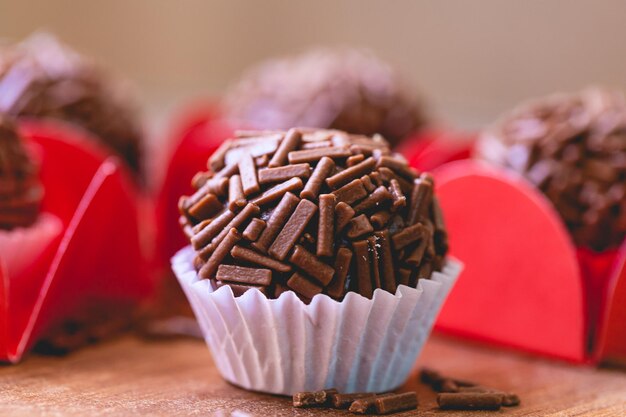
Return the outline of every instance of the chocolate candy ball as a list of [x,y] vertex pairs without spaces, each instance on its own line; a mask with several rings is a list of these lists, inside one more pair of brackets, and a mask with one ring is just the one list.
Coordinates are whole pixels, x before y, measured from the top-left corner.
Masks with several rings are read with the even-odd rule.
[[19,44],[0,49],[0,110],[16,117],[30,117],[59,119],[70,122],[81,127],[95,135],[104,145],[117,154],[136,172],[140,173],[142,148],[142,133],[136,109],[129,96],[128,89],[120,83],[114,80],[92,61],[79,55],[49,35],[38,34]]
[[305,301],[322,292],[341,300],[348,291],[354,291],[371,298],[376,287],[394,293],[399,284],[416,286],[418,278],[429,278],[433,271],[441,270],[447,250],[447,237],[440,209],[433,192],[433,180],[429,174],[416,172],[398,155],[391,152],[388,144],[381,136],[367,137],[334,130],[302,129],[282,131],[239,132],[236,137],[225,142],[208,160],[209,171],[197,173],[192,183],[197,192],[179,199],[180,222],[197,254],[195,264],[201,278],[212,280],[215,286],[230,285],[236,295],[256,286],[269,297],[276,297],[290,288]]
[[541,190],[552,202],[570,231],[577,245],[600,251],[621,244],[626,234],[626,101],[621,93],[598,89],[590,89],[574,94],[552,96],[525,104],[506,115],[483,134],[478,145],[478,157],[517,171]]
[[292,57],[268,60],[250,69],[228,93],[225,101],[226,114],[237,123],[261,129],[285,129],[295,126],[303,126],[340,129],[352,133],[370,135],[378,133],[387,138],[393,146],[409,134],[424,126],[425,117],[422,106],[391,66],[366,51],[351,49],[320,49]]
[[38,215],[43,192],[37,176],[37,168],[25,150],[14,123],[9,117],[0,114],[0,229],[9,230],[18,227],[28,227],[36,221]]

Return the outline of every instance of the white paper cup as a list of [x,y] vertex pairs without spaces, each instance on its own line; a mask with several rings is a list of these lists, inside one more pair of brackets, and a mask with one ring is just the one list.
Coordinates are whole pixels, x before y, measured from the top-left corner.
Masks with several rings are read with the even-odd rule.
[[335,388],[344,393],[359,392],[382,392],[392,390],[404,383],[433,326],[436,316],[462,268],[460,261],[448,259],[442,273],[435,272],[430,279],[420,279],[416,289],[401,285],[395,295],[380,289],[375,290],[373,299],[368,299],[356,293],[348,293],[341,303],[323,294],[316,295],[307,306],[291,291],[284,292],[278,299],[267,299],[259,290],[249,290],[236,298],[228,285],[215,290],[209,280],[199,279],[192,263],[195,253],[190,246],[178,252],[172,260],[172,267],[193,309],[220,373],[229,382],[250,390],[291,396],[295,392]]
[[36,261],[63,232],[63,225],[60,219],[53,215],[48,213],[41,213],[34,224],[26,228],[18,228],[8,231],[0,230],[0,263],[3,264],[9,277],[13,277],[20,276],[22,272]]

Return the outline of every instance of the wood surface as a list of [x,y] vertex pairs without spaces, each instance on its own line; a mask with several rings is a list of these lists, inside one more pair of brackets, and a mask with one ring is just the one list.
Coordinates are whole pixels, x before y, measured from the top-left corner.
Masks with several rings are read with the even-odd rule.
[[[288,398],[248,392],[228,384],[219,376],[210,354],[203,342],[190,339],[162,341],[146,341],[133,336],[126,336],[117,340],[87,348],[63,358],[44,357],[32,355],[19,365],[0,367],[0,416],[137,416],[152,415],[175,416],[210,416],[221,410],[240,410],[255,416],[290,416],[353,415],[347,412],[312,409],[293,409]],[[598,369],[542,359],[433,336],[427,344],[411,377],[401,391],[416,390],[420,401],[418,411],[393,414],[400,416],[471,416],[476,415],[539,416],[626,416],[626,371],[613,369]],[[454,377],[473,380],[484,385],[517,393],[522,399],[521,406],[494,412],[444,412],[436,409],[435,394],[417,381],[417,370],[423,364]]]

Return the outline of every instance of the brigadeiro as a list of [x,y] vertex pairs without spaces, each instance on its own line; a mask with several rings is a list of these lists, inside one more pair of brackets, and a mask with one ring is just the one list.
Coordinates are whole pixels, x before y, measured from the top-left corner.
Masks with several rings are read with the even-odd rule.
[[0,114],[0,229],[7,230],[29,227],[37,220],[43,195],[43,189],[38,178],[38,169],[29,156],[18,134],[14,121],[5,115]]
[[617,246],[623,241],[626,234],[626,102],[621,92],[594,88],[571,94],[555,95],[524,104],[507,114],[484,133],[476,148],[479,157],[518,172],[541,190],[552,203],[563,219],[577,245],[600,251]]
[[136,107],[126,85],[114,78],[92,60],[77,53],[48,34],[40,33],[32,36],[21,43],[0,48],[0,111],[4,112],[16,117],[30,117],[58,119],[72,123],[90,132],[112,151],[116,153],[138,174],[141,170],[142,144],[143,137]]
[[446,229],[434,191],[433,177],[410,168],[402,157],[391,152],[388,142],[379,135],[371,137],[330,130],[296,128],[285,131],[241,131],[222,145],[207,161],[208,171],[198,173],[191,181],[196,193],[180,198],[180,222],[191,243],[173,258],[173,268],[190,301],[222,373],[227,380],[250,389],[281,394],[336,387],[343,392],[366,391],[385,392],[402,384],[429,332],[441,304],[461,268],[458,263],[445,257],[448,249]]
[[393,145],[424,126],[426,119],[424,107],[412,89],[390,65],[366,50],[345,49],[317,49],[295,56],[267,60],[249,69],[226,95],[225,103],[226,115],[238,125],[246,125],[261,129],[285,129],[295,126],[305,126],[340,129],[352,133],[371,135],[378,133],[384,135]]

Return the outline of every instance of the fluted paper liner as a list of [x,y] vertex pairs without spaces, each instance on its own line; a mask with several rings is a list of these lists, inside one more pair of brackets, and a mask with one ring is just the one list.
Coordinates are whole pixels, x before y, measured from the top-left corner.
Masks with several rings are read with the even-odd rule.
[[192,263],[195,251],[189,246],[176,254],[172,260],[172,267],[193,309],[220,373],[229,382],[247,389],[275,394],[290,395],[296,392],[333,388],[345,393],[366,391],[383,392],[397,388],[405,381],[432,328],[436,316],[462,268],[459,261],[448,259],[442,273],[434,272],[431,279],[420,279],[416,289],[401,285],[395,295],[380,289],[375,290],[373,299],[368,299],[356,293],[349,292],[341,303],[325,295],[316,295],[308,306],[291,291],[284,292],[278,299],[267,299],[259,290],[249,290],[236,298],[228,285],[215,290],[209,280],[199,279]]
[[0,230],[0,263],[4,263],[7,272],[9,277],[19,276],[26,268],[39,258],[54,241],[60,236],[63,231],[63,224],[59,218],[49,213],[42,213],[34,224],[26,228],[19,228],[9,231]]

